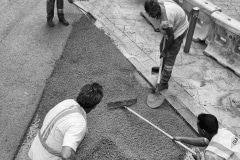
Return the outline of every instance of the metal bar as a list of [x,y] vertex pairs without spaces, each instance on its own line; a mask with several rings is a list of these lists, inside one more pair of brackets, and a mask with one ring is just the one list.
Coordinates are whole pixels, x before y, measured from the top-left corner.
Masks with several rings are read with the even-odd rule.
[[196,7],[195,7],[191,10],[190,14],[191,13],[189,28],[185,44],[184,51],[185,53],[189,53],[190,47],[191,45],[194,32],[197,20],[198,20],[198,16],[200,8]]
[[[164,134],[171,139],[173,139],[173,137],[158,127],[152,123],[148,120],[143,117],[131,109],[127,107],[125,107],[126,109],[137,116],[141,119],[143,120],[152,126],[156,129]],[[196,152],[195,152],[191,149],[185,145],[178,141],[174,141],[184,148],[193,154],[196,155]]]

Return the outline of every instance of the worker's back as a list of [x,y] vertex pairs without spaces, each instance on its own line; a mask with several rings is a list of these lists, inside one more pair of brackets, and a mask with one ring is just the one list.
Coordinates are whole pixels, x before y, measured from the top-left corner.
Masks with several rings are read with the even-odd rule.
[[[79,144],[79,143],[84,137],[87,130],[86,117],[86,113],[79,105],[76,101],[72,99],[67,100],[63,101],[58,104],[48,112],[44,120],[42,127],[40,131],[40,136],[35,137],[34,142],[33,142],[29,152],[29,157],[33,160],[57,160],[62,159],[57,156],[53,156],[61,153],[62,146],[68,146],[74,149],[75,151]],[[77,135],[77,139],[73,139],[73,134]]]
[[240,138],[236,136],[231,132],[224,128],[220,129],[219,129],[217,134],[212,138],[206,150],[205,156],[210,156],[214,154],[219,156],[223,158],[223,160],[240,160]]

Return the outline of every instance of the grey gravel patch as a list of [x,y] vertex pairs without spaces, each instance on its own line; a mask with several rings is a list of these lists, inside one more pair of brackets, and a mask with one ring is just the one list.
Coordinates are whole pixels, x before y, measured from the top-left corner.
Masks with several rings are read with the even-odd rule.
[[95,145],[95,147],[90,150],[89,150],[87,155],[81,158],[81,160],[90,160],[88,159],[95,160],[103,159],[106,160],[127,160],[129,159],[125,157],[123,153],[119,151],[118,147],[111,140],[107,139],[102,139],[100,142]]

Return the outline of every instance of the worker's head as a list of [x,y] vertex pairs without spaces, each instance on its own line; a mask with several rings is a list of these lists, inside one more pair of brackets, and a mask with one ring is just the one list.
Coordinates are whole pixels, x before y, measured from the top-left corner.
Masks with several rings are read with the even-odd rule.
[[160,18],[161,14],[161,8],[158,2],[153,0],[147,0],[144,5],[145,10],[149,15],[150,17],[155,18]]
[[88,113],[98,105],[96,104],[99,104],[103,97],[103,88],[100,84],[96,83],[90,83],[92,84],[87,84],[82,87],[80,92],[76,100],[83,109]]
[[216,134],[217,134],[218,130],[218,122],[217,118],[213,115],[209,114],[205,114],[201,113],[203,114],[198,115],[198,121],[197,123],[198,131],[201,137],[202,136],[208,138],[210,141],[212,137]]

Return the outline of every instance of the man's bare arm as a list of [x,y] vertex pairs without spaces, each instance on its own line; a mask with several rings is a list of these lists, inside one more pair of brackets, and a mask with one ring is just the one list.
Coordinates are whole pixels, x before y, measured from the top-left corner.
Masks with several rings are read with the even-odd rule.
[[65,160],[75,160],[75,152],[72,148],[67,146],[63,146],[62,148],[61,155],[62,159]]
[[209,141],[205,138],[203,137],[198,137],[194,138],[190,137],[174,137],[173,140],[180,141],[180,142],[190,144],[195,146],[204,147],[208,146]]

